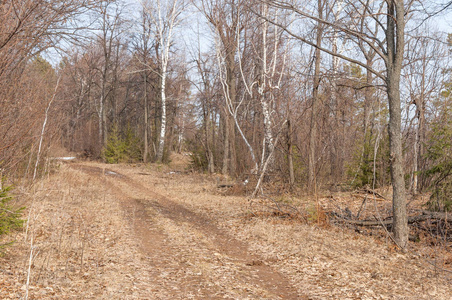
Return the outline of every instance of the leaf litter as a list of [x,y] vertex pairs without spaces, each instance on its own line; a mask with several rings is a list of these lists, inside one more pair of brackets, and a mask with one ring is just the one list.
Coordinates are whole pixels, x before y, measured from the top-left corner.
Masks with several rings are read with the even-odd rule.
[[[29,299],[294,299],[450,299],[452,288],[449,275],[440,272],[425,261],[431,255],[435,248],[419,247],[417,251],[403,253],[393,250],[390,242],[379,236],[364,236],[351,228],[310,224],[304,222],[266,216],[250,217],[250,203],[245,196],[227,196],[217,191],[215,179],[210,176],[186,172],[183,164],[170,166],[108,165],[92,163],[63,164],[57,172],[41,182],[30,192],[19,195],[29,208],[33,199],[28,232],[19,233],[16,238],[17,242],[0,259],[0,294],[3,299],[16,299],[25,296],[28,265],[32,236],[34,253],[30,270]],[[107,176],[106,170],[122,176]]]

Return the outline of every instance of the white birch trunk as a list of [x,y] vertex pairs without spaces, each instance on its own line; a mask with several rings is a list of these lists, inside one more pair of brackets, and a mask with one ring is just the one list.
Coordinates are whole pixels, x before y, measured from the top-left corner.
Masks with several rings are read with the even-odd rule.
[[[267,78],[268,74],[267,67],[267,43],[268,25],[268,21],[264,19],[263,23],[262,34],[262,47],[263,53],[262,62],[261,85],[259,88],[260,100],[262,108],[262,112],[264,116],[264,134],[266,151],[270,154],[273,150],[273,140],[272,125],[271,116],[272,112],[270,107],[271,105],[268,98],[266,94],[267,84]],[[267,20],[268,16],[268,4],[264,2],[262,9],[262,14]],[[273,62],[274,66],[276,65],[277,47],[277,43],[276,32],[275,35],[275,41],[274,58]],[[269,164],[271,165],[272,161],[270,159]]]
[[40,137],[35,165],[34,171],[33,174],[33,181],[34,181],[37,175],[37,170],[39,163],[41,153],[42,145],[43,140],[48,119],[48,113],[52,103],[54,101],[61,77],[59,77],[56,84],[54,92],[50,101],[49,102],[45,111],[45,115],[43,123]]
[[[269,11],[268,4],[263,2],[262,10],[262,14],[264,17],[262,28],[262,65],[258,90],[260,101],[261,106],[264,118],[264,140],[262,152],[261,171],[264,165],[267,156],[270,157],[270,155],[273,151],[273,142],[272,125],[271,114],[272,116],[271,104],[266,93],[267,85],[267,77],[269,76],[269,72],[267,68],[268,62],[267,63],[268,57],[267,44],[268,26],[269,24],[267,20],[268,19]],[[275,42],[274,57],[273,61],[274,67],[276,66],[277,48],[277,43],[276,30],[275,33]],[[271,158],[268,162],[268,165],[271,167],[273,161]]]
[[162,70],[161,79],[161,126],[160,131],[158,148],[157,155],[157,161],[162,162],[165,143],[166,127],[166,95],[165,91],[166,85],[166,65],[165,63],[164,70]]
[[161,47],[160,64],[160,71],[161,83],[160,87],[161,103],[161,125],[156,160],[160,162],[162,161],[164,151],[167,122],[166,115],[166,88],[167,70],[169,59],[169,53],[173,37],[173,32],[178,23],[177,19],[180,13],[182,8],[178,7],[178,0],[173,0],[169,8],[168,14],[165,19],[161,12],[163,10],[161,1],[157,0],[158,19],[153,21],[157,28],[157,36]]

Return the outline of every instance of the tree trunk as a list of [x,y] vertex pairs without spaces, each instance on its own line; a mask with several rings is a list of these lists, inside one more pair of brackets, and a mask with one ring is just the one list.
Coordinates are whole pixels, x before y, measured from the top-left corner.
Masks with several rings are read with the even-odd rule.
[[[273,144],[272,123],[271,119],[272,111],[271,104],[267,90],[267,80],[268,74],[267,70],[268,66],[267,58],[267,43],[268,25],[268,21],[263,20],[262,27],[262,43],[260,63],[258,67],[260,68],[260,74],[258,90],[263,117],[264,131],[264,146],[260,169],[262,169],[265,161],[270,154],[273,150]],[[262,8],[262,14],[264,18],[268,18],[268,5],[264,1]],[[271,158],[268,164],[268,168],[272,169],[273,159]]]
[[102,96],[99,101],[100,101],[99,105],[98,118],[98,126],[99,142],[99,146],[102,148],[104,142],[103,135],[104,137],[103,130],[103,117],[102,119],[104,107],[103,105]]
[[143,94],[144,102],[144,141],[143,162],[147,163],[148,158],[149,154],[148,135],[148,126],[149,128],[148,119],[148,111],[147,90],[147,74],[145,70],[144,75],[144,82],[143,80],[144,86],[144,96]]
[[223,149],[224,147],[223,156],[223,161],[222,172],[223,176],[228,174],[229,166],[229,151],[230,147],[229,142],[229,113],[228,113],[226,108],[224,109],[223,118],[223,124],[222,122],[223,128],[224,140]]
[[[167,7],[163,9],[161,1],[157,1],[157,10],[158,18],[154,20],[154,24],[157,30],[158,45],[156,47],[157,56],[160,57],[160,77],[161,113],[160,132],[158,142],[158,146],[156,158],[157,162],[162,162],[165,146],[165,140],[167,128],[167,115],[166,110],[167,106],[166,99],[166,88],[167,70],[169,62],[170,50],[173,39],[173,31],[178,22],[177,19],[180,12],[178,8],[178,0],[172,0],[172,3],[166,2]],[[162,15],[166,13],[168,14],[166,16]]]
[[[361,163],[366,164],[370,163],[371,159],[371,153],[369,149],[371,149],[372,137],[372,133],[369,129],[370,125],[369,126],[370,120],[370,115],[372,111],[372,106],[373,88],[371,87],[373,83],[373,77],[371,72],[367,70],[366,79],[366,85],[367,85],[364,96],[363,119],[363,142],[362,159]],[[373,63],[374,54],[369,53],[365,53],[367,65],[371,67]]]
[[[367,86],[365,91],[364,100],[364,112],[363,121],[364,129],[363,127],[364,135],[365,136],[366,136],[368,132],[369,129],[370,115],[372,108],[373,86],[372,88],[373,82],[373,77],[371,72],[367,70],[366,79],[366,84]],[[366,64],[372,68],[374,56],[376,54],[369,54],[369,52],[366,56]]]
[[234,121],[233,123],[231,119],[231,122],[229,122],[229,132],[230,138],[229,136],[230,154],[230,175],[234,177],[237,173],[237,162],[236,143],[236,133]]
[[[54,93],[45,110],[45,114],[44,118],[40,137],[39,141],[37,154],[35,166],[33,174],[33,181],[36,179],[37,173],[41,152],[42,144],[44,137],[47,121],[48,123],[49,108],[50,110],[51,105],[55,98],[59,86],[60,78],[62,77],[59,77],[56,84],[55,88]],[[3,178],[1,176],[0,178],[0,182],[1,182]]]
[[[425,102],[424,97],[422,97],[419,115],[418,135],[419,135],[418,139],[417,164],[417,170],[418,172],[423,170],[424,166],[424,159],[425,151],[424,147],[425,141],[425,131],[426,133],[425,126]],[[422,187],[423,182],[421,176],[421,184],[417,186],[417,191],[422,190],[423,185]]]
[[217,112],[213,110],[211,110],[212,119],[211,120],[212,123],[211,129],[212,145],[211,150],[210,152],[212,165],[211,168],[212,173],[216,172],[215,171],[215,156],[217,143],[217,139],[216,126],[212,124],[215,124],[216,124],[217,114]]
[[388,2],[387,29],[386,34],[388,51],[387,60],[387,90],[389,106],[389,133],[390,151],[391,173],[393,192],[393,212],[394,216],[393,225],[394,235],[395,241],[400,247],[405,248],[408,241],[408,228],[406,206],[406,196],[403,167],[401,123],[400,79],[403,60],[404,44],[405,11],[403,1],[399,0],[392,0]]
[[[316,182],[316,158],[315,154],[316,150],[317,134],[317,118],[319,103],[318,95],[320,83],[320,70],[321,54],[320,50],[322,38],[323,29],[323,25],[319,22],[317,27],[316,38],[315,61],[314,79],[312,99],[311,118],[310,125],[309,148],[308,173],[308,192],[313,193],[315,188]],[[321,20],[322,16],[321,0],[318,0],[318,5],[319,17]]]
[[211,138],[211,133],[210,129],[211,123],[211,115],[212,113],[207,104],[208,103],[204,103],[203,105],[204,129],[204,135],[206,152],[206,156],[208,164],[208,172],[212,174],[213,173],[215,172],[214,163],[214,157],[212,149],[213,141],[214,137],[212,136]]
[[[330,111],[330,117],[332,118],[331,125],[331,141],[332,143],[330,153],[330,172],[331,180],[334,182],[342,179],[342,159],[340,149],[342,149],[342,144],[341,146],[342,139],[340,139],[339,134],[340,123],[338,111],[338,95],[337,78],[339,63],[339,58],[333,55],[332,60],[332,73],[331,88]],[[333,42],[332,49],[333,53],[338,53],[337,44],[337,34],[335,31],[333,38]]]
[[156,160],[159,162],[162,162],[165,143],[166,127],[166,94],[165,90],[166,86],[166,65],[165,63],[162,67],[161,84],[161,116],[160,131],[158,147]]
[[414,161],[413,188],[413,193],[416,194],[422,189],[422,179],[419,183],[419,177],[418,173],[423,169],[424,145],[425,141],[425,81],[426,63],[424,58],[423,64],[423,68],[421,84],[421,90],[419,99],[416,99],[416,103],[418,123],[417,131],[416,133]]
[[287,130],[288,134],[287,137],[288,157],[289,178],[289,183],[291,188],[293,188],[295,181],[294,169],[293,162],[293,151],[292,146],[293,148],[292,135],[292,128],[291,123],[289,118],[287,121]]
[[[236,47],[234,42],[233,49],[228,49],[226,56],[226,84],[228,88],[228,95],[230,103],[231,109],[233,112],[237,103],[236,86],[236,79],[235,72],[236,68],[235,53]],[[229,166],[228,166],[230,175],[235,176],[237,169],[236,147],[235,130],[235,121],[230,119],[234,117],[226,112],[227,125],[226,132],[228,136],[227,140],[229,147],[228,153],[229,155],[228,160]]]

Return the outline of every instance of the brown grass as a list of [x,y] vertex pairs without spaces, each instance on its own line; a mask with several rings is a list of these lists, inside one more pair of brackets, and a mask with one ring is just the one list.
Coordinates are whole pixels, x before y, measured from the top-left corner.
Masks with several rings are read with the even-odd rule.
[[[116,180],[114,176],[89,175],[64,165],[57,173],[37,184],[34,189],[22,195],[28,201],[30,220],[28,234],[20,233],[17,237],[18,242],[0,260],[0,294],[3,299],[23,297],[26,292],[26,283],[31,237],[34,249],[29,290],[31,299],[208,299],[210,295],[231,299],[277,299],[264,286],[253,282],[257,269],[264,266],[281,272],[300,295],[308,295],[309,299],[450,299],[452,290],[450,274],[442,270],[451,266],[450,247],[444,244],[410,243],[410,252],[402,253],[394,248],[384,233],[369,232],[365,236],[355,227],[330,226],[326,211],[347,206],[355,215],[362,203],[362,198],[342,193],[315,198],[296,198],[285,195],[273,200],[296,208],[299,213],[289,216],[278,213],[267,199],[250,201],[244,196],[227,196],[216,188],[216,178],[204,174],[186,173],[182,159],[173,165],[163,166],[85,164],[89,167],[106,168],[119,173],[128,180]],[[133,208],[124,208],[125,199],[139,199],[145,206],[158,195],[162,195],[208,220],[211,225],[244,243],[253,257],[246,261],[240,261],[218,247],[207,230],[192,223],[172,218],[170,210],[167,217],[161,213],[158,206],[146,206],[150,231],[155,229],[155,241],[149,241],[147,247],[162,247],[164,253],[143,252],[135,224],[138,214]],[[374,207],[371,202],[362,215],[371,215]],[[383,212],[388,203],[381,200],[378,205]],[[154,191],[156,195],[149,194],[148,190]]]

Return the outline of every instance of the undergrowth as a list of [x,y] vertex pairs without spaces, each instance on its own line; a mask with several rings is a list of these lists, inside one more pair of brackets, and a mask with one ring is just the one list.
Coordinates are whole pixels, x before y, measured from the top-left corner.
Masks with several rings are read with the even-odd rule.
[[[0,189],[0,242],[6,236],[13,231],[21,229],[24,222],[22,218],[22,212],[24,209],[24,207],[16,208],[10,204],[13,199],[11,195],[12,186],[3,186],[3,179]],[[0,243],[0,249],[12,244],[15,241],[8,241],[6,242]]]

